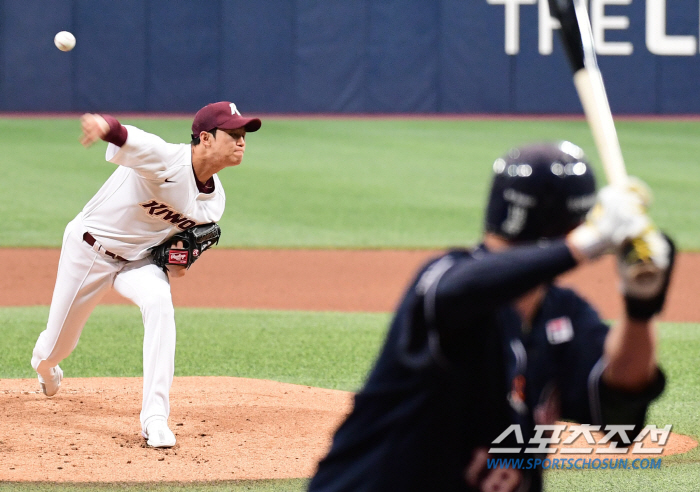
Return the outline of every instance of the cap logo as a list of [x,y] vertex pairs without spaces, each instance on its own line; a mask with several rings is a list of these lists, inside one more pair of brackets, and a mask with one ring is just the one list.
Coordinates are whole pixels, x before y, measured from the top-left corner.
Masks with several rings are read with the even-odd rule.
[[233,115],[237,115],[241,116],[241,114],[234,103],[230,103],[231,113]]

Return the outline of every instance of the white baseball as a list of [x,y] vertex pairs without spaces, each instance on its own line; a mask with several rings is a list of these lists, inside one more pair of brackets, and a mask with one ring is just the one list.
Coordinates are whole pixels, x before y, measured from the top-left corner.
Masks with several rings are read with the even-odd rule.
[[57,48],[62,51],[66,52],[72,50],[76,44],[76,40],[73,34],[67,31],[61,31],[56,34],[54,38],[54,42]]

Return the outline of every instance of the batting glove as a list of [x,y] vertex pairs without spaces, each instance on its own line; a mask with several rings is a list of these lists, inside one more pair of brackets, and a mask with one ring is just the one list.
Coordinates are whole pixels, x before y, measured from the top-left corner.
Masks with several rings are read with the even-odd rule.
[[642,236],[650,231],[655,230],[652,222],[646,213],[646,209],[651,200],[651,194],[648,187],[638,180],[631,180],[623,186],[607,186],[600,190],[595,204],[587,216],[585,222],[570,233],[566,239],[586,258],[592,259],[609,252],[617,251],[626,242]]
[[625,244],[618,252],[618,270],[627,314],[630,318],[644,321],[661,312],[664,304],[675,259],[675,245],[669,237],[655,229]]

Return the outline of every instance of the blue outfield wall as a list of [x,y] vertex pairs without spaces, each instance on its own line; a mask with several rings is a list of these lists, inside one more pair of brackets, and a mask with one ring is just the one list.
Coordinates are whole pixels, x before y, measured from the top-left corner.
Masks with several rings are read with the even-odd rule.
[[[581,113],[556,28],[552,27],[545,0],[209,0],[0,0],[0,111],[143,111],[190,112],[213,100],[233,99],[244,112],[422,113]],[[700,114],[699,0],[591,0],[590,9],[599,50],[599,61],[615,114]],[[62,29],[76,34],[77,47],[65,54],[54,47],[52,37]]]

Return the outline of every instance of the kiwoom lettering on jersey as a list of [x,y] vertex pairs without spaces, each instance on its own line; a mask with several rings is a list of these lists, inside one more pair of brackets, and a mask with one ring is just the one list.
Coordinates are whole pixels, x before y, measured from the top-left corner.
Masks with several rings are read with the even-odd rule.
[[169,205],[153,200],[152,200],[138,204],[150,215],[156,217],[164,221],[175,225],[183,231],[196,225],[196,222],[172,209]]

